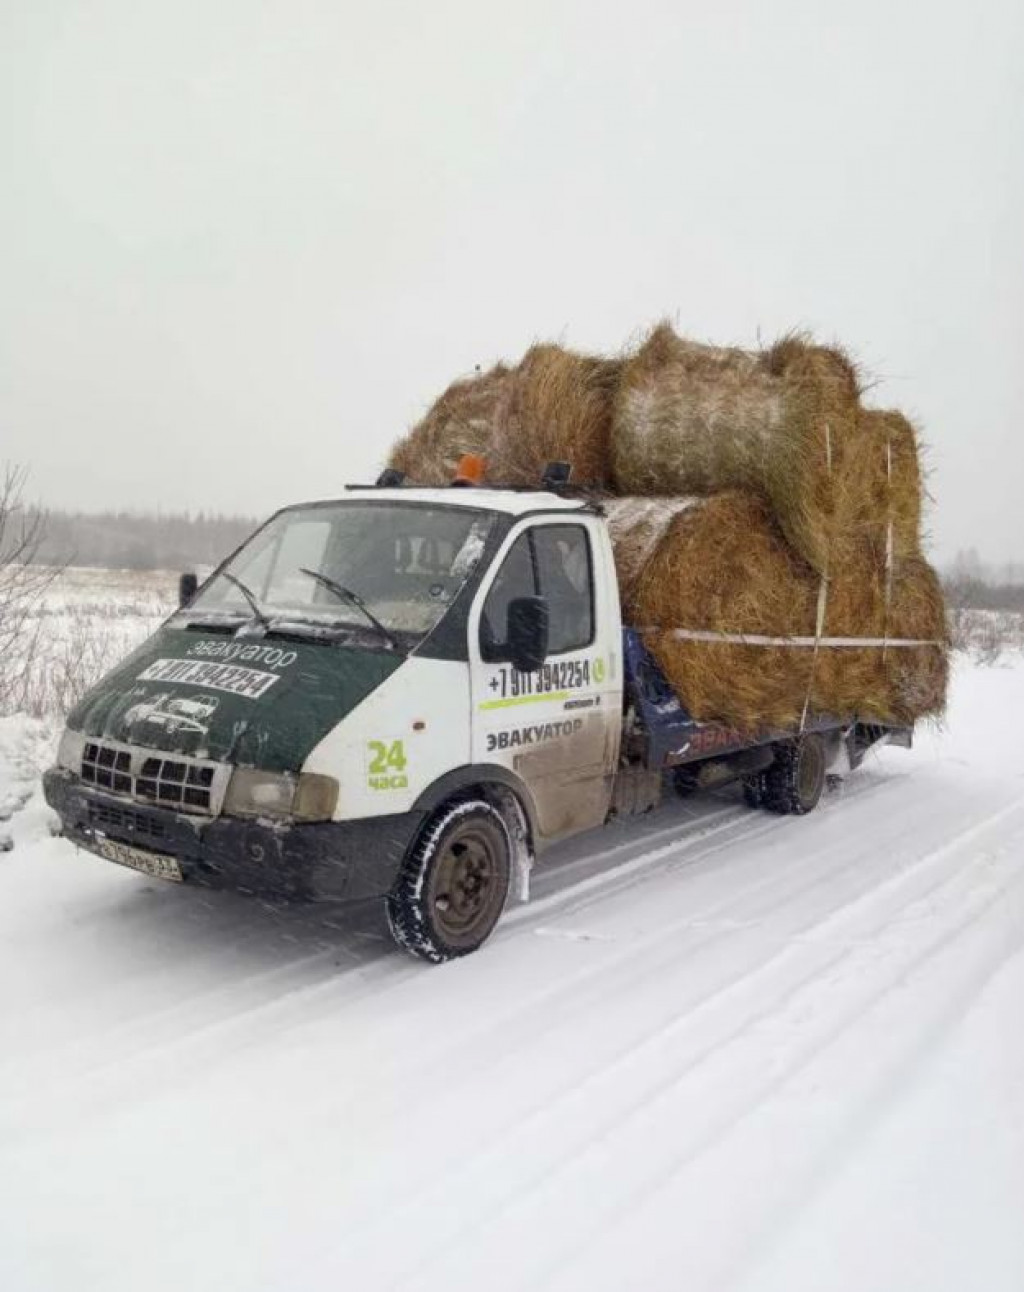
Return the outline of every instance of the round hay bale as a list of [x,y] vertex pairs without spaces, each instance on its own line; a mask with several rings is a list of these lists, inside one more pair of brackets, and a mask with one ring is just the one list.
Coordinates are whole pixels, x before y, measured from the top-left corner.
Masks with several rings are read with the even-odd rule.
[[625,605],[631,604],[635,585],[664,539],[674,519],[688,509],[701,507],[705,500],[693,498],[610,498],[603,500],[602,505],[612,544],[621,597]]
[[942,588],[938,574],[920,554],[906,558],[897,564],[892,581],[892,598],[889,616],[889,637],[942,642],[941,647],[891,648],[884,653],[884,670],[887,710],[893,720],[908,722],[923,718],[941,716],[945,709],[949,676],[950,637]]
[[[891,558],[897,561],[918,554],[920,546],[923,485],[916,430],[910,421],[896,410],[863,410],[859,413],[856,435],[850,444],[840,485],[841,493],[837,506],[839,521],[833,559],[837,564],[852,559],[866,542],[884,553],[887,549],[889,528],[891,523]],[[852,546],[852,552],[842,550],[847,545]]]
[[[821,645],[814,647],[822,579],[788,547],[761,499],[733,492],[702,499],[615,499],[605,504],[627,621],[645,630],[645,641],[688,710],[697,720],[726,722],[744,728],[798,725],[806,707],[813,713],[898,723],[942,713],[948,665],[943,599],[937,576],[919,555],[904,558],[887,574],[884,555],[869,547],[827,583]],[[676,635],[680,632],[802,639],[800,644],[749,644]],[[886,637],[941,642],[941,647],[881,647]],[[865,646],[829,645],[829,638],[868,638]]]
[[405,473],[411,483],[429,486],[443,486],[451,483],[460,458],[466,453],[488,455],[494,437],[496,424],[502,419],[509,400],[513,373],[506,365],[498,364],[485,373],[453,382],[435,402],[416,426],[392,447],[387,464]]
[[933,570],[918,553],[897,560],[888,576],[885,561],[866,550],[860,560],[829,581],[824,637],[863,637],[879,642],[906,640],[936,642],[940,645],[907,646],[821,647],[815,668],[813,706],[818,711],[842,716],[853,714],[866,721],[904,723],[939,714],[944,710],[948,675],[948,638],[941,585]]
[[[786,544],[761,499],[735,492],[697,500],[675,514],[624,601],[628,621],[644,628],[647,644],[692,716],[702,721],[721,720],[749,729],[764,723],[783,725],[799,720],[810,682],[811,657],[806,649],[681,639],[673,634],[673,629],[769,636],[805,635],[813,631],[818,582],[812,571]],[[624,510],[619,519],[616,560],[629,530]],[[646,524],[642,500],[635,500],[641,525]]]
[[904,640],[938,642],[939,646],[906,646],[821,647],[816,664],[813,703],[817,711],[841,715],[854,714],[867,721],[904,722],[939,714],[944,710],[948,677],[948,638],[944,599],[939,578],[918,551],[893,559],[890,568],[876,542],[866,543],[829,582],[824,637],[862,637],[882,642]]
[[[880,720],[885,708],[885,690],[881,649],[875,646],[855,647],[835,647],[827,645],[819,646],[814,662],[811,706],[816,712],[838,716],[856,714]],[[881,639],[885,631],[885,580],[883,555],[866,544],[856,560],[850,558],[827,582],[822,637]]]
[[609,478],[609,443],[613,398],[621,365],[618,360],[588,357],[553,345],[535,345],[514,369],[500,364],[480,376],[452,383],[413,430],[393,447],[388,464],[404,472],[412,483],[437,486],[450,483],[460,456],[471,451],[487,458],[487,481],[493,485],[538,486],[546,465],[553,460],[571,463],[573,484],[601,489],[607,487]]
[[537,344],[528,351],[512,375],[507,403],[500,409],[491,446],[488,479],[498,484],[537,485],[548,462],[563,461],[572,465],[572,484],[601,489],[609,484],[609,446],[613,401],[621,367],[621,361],[583,355],[553,344]]
[[712,494],[731,489],[747,489],[766,501],[789,542],[815,570],[827,570],[836,522],[837,485],[856,429],[859,389],[855,366],[838,350],[812,345],[806,337],[794,334],[761,352],[706,346],[678,337],[668,324],[660,324],[623,368],[615,404],[611,443],[611,471],[615,489],[622,494]]

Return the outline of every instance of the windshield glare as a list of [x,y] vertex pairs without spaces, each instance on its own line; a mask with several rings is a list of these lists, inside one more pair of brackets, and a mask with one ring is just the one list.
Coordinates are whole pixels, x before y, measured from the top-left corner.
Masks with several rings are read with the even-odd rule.
[[[290,510],[278,515],[243,547],[225,568],[249,588],[267,619],[351,626],[374,632],[367,619],[345,596],[302,570],[312,571],[360,598],[373,615],[391,632],[423,636],[436,625],[479,561],[494,516],[471,509],[350,502]],[[205,612],[253,615],[241,590],[222,574],[214,577],[191,603],[186,613]]]

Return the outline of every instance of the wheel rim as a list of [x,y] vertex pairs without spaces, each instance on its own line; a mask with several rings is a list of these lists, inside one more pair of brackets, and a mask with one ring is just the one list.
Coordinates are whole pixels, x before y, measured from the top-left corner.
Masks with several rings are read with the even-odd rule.
[[456,944],[471,942],[486,934],[494,922],[501,897],[501,885],[495,845],[487,830],[472,825],[454,832],[445,845],[437,864],[432,903],[435,922],[445,938]]

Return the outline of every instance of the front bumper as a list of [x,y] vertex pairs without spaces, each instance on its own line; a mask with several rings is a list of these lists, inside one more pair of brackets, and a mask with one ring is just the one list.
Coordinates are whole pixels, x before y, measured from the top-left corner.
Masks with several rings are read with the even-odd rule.
[[64,836],[86,850],[97,851],[97,838],[104,838],[177,859],[186,882],[294,899],[357,901],[386,895],[394,884],[403,861],[425,818],[418,812],[341,822],[291,824],[183,814],[170,809],[150,806],[84,785],[72,772],[54,767],[43,775],[45,799],[61,818]]

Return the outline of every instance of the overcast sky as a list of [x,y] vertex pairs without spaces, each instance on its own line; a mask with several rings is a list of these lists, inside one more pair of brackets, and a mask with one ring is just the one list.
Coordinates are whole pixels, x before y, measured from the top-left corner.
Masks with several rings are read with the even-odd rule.
[[920,418],[930,446],[933,549],[941,560],[972,544],[993,560],[1024,557],[1024,7],[1019,0],[641,2],[432,0],[423,4],[329,0],[0,0],[0,457],[32,466],[32,494],[54,505],[212,508],[257,513],[375,475],[389,444],[454,376],[547,338],[610,351],[660,315],[700,338],[745,344],[800,324],[847,344],[882,382],[873,395]]

